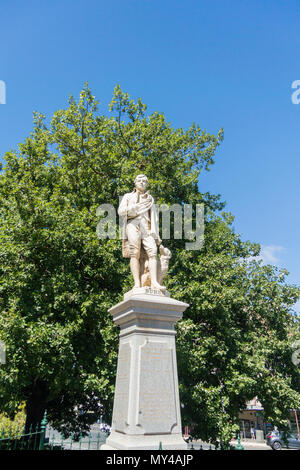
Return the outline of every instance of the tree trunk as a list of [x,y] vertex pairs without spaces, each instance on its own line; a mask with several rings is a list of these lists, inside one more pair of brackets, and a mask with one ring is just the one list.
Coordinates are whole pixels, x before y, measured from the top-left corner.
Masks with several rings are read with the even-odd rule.
[[26,403],[26,414],[25,433],[30,433],[30,429],[33,433],[36,429],[37,424],[40,430],[40,425],[44,415],[46,409],[46,405],[47,389],[44,383],[40,382],[36,382],[38,383],[34,384],[30,391],[30,393]]

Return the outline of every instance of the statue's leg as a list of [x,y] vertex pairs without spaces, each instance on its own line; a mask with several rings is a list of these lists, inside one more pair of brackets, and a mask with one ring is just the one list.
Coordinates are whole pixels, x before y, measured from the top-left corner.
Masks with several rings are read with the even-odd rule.
[[157,279],[157,257],[150,257],[149,260],[149,267],[151,279],[151,287],[155,289],[164,290],[167,288],[161,285],[160,285]]
[[130,266],[131,270],[134,280],[134,287],[140,287],[140,263],[138,258],[136,257],[131,257],[130,262]]
[[141,245],[140,260],[140,271],[141,287],[143,287],[147,286],[151,287],[151,282],[149,268],[148,257],[143,245]]
[[130,257],[130,264],[131,272],[133,276],[134,280],[134,287],[140,287],[140,262],[141,240],[141,234],[138,226],[135,220],[128,223],[126,228],[129,245]]
[[149,267],[151,282],[151,287],[155,289],[161,290],[165,290],[166,288],[165,287],[160,285],[157,279],[157,247],[156,242],[152,236],[148,236],[142,240],[143,244],[144,247],[147,253],[149,260]]

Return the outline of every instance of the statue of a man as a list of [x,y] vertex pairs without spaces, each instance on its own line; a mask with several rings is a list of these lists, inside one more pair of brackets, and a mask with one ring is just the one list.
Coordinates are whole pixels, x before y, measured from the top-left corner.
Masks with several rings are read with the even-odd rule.
[[158,222],[158,216],[155,208],[154,199],[146,189],[148,185],[148,178],[143,174],[139,174],[135,179],[135,189],[130,193],[126,193],[123,197],[118,210],[119,215],[123,217],[123,256],[129,258],[131,270],[134,280],[134,288],[141,287],[142,282],[142,278],[145,273],[140,271],[144,269],[145,261],[143,255],[141,258],[141,250],[147,257],[147,266],[150,276],[150,281],[152,289],[165,290],[164,286],[160,285],[158,277],[161,270],[160,263],[157,258],[157,246],[161,245],[160,250],[161,254],[166,253],[166,258],[170,258],[171,254],[168,250],[162,247],[159,235]]

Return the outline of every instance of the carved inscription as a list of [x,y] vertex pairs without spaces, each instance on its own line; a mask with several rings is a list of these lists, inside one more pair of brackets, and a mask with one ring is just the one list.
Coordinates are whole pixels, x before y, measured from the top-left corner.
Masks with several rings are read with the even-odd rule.
[[130,344],[126,343],[120,345],[118,360],[117,370],[116,385],[114,401],[113,418],[113,426],[115,430],[120,432],[124,431],[127,426],[128,415],[129,399],[129,389],[130,373],[131,353],[131,349]]
[[138,424],[142,426],[146,433],[170,433],[173,425],[177,424],[174,373],[173,354],[172,349],[168,348],[165,343],[149,342],[141,347],[140,366],[140,387],[138,417]]
[[157,289],[149,288],[151,287],[146,287],[146,293],[149,294],[156,295],[160,295],[160,296],[162,295],[162,291]]

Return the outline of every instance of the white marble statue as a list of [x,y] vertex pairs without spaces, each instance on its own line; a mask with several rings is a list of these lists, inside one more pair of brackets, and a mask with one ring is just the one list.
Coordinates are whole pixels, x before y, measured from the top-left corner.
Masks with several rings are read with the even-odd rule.
[[[143,174],[139,174],[135,179],[135,189],[130,193],[126,193],[123,197],[118,210],[119,215],[123,217],[123,246],[122,248],[123,256],[130,259],[130,264],[131,270],[134,280],[134,288],[138,288],[146,286],[162,291],[167,290],[161,283],[163,278],[167,273],[169,261],[171,257],[171,252],[161,244],[162,242],[159,236],[158,220],[158,216],[155,208],[154,199],[146,189],[148,185],[148,178]],[[158,260],[158,247],[159,246],[160,257]]]

